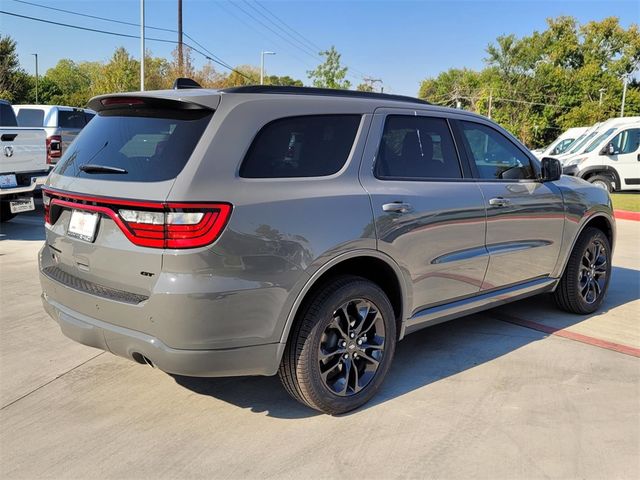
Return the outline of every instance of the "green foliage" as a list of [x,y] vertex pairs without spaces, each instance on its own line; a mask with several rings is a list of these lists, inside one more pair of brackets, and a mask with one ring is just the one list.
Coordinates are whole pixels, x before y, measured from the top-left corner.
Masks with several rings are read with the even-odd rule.
[[374,90],[372,85],[368,83],[360,83],[362,84],[358,84],[356,88],[357,91],[369,92],[373,92]]
[[337,51],[333,45],[329,50],[320,52],[321,56],[326,57],[325,61],[313,70],[307,71],[308,76],[312,81],[313,87],[340,89],[349,89],[351,86],[351,82],[345,79],[348,71],[348,67],[342,67],[340,61],[341,56]]
[[303,81],[295,79],[289,76],[281,76],[271,75],[264,78],[266,85],[289,86],[303,87]]
[[[619,115],[623,88],[622,74],[634,72],[640,63],[640,33],[636,24],[625,30],[614,17],[581,25],[573,17],[560,17],[547,20],[547,30],[520,38],[510,35],[500,36],[487,49],[486,67],[480,71],[461,69],[451,69],[433,78],[426,79],[420,84],[419,96],[435,103],[455,107],[458,103],[463,108],[491,117],[532,147],[546,144],[568,127],[588,125]],[[640,88],[634,80],[628,87],[625,115],[640,114]],[[603,98],[600,104],[600,90]]]
[[8,36],[0,36],[0,98],[8,100],[12,102],[21,102],[27,97],[31,85],[29,77],[20,67],[16,50],[16,42]]

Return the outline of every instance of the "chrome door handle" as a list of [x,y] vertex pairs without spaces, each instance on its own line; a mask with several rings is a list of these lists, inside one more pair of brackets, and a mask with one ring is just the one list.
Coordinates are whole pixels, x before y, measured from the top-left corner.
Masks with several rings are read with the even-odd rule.
[[401,202],[395,202],[391,203],[383,204],[382,207],[383,211],[387,212],[406,213],[411,211],[412,207],[410,204]]
[[512,203],[509,200],[502,197],[497,197],[489,200],[489,205],[495,207],[503,207],[508,206]]

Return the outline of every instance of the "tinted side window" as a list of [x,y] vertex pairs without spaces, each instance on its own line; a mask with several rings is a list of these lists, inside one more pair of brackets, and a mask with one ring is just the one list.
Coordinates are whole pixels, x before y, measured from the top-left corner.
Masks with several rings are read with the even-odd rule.
[[614,146],[615,155],[621,154],[632,153],[639,149],[640,143],[640,129],[636,128],[620,132],[611,142]]
[[85,112],[84,114],[85,118],[85,122],[88,123],[95,115],[96,114]]
[[446,120],[439,118],[394,115],[387,117],[382,138],[377,157],[375,171],[376,176],[384,179],[399,178],[462,178],[459,162],[451,134]]
[[558,143],[558,145],[554,148],[550,154],[551,155],[557,155],[561,154],[567,150],[570,145],[574,142],[574,139],[568,138],[569,139],[565,139]]
[[351,150],[361,119],[361,115],[319,115],[311,116],[289,117],[273,121],[262,128],[254,140],[240,168],[240,176],[246,178],[268,178],[311,177],[331,175],[339,171],[345,163]]
[[58,111],[58,126],[62,128],[73,128],[82,129],[85,125],[85,117],[83,111]]
[[29,109],[21,108],[18,113],[17,117],[18,125],[22,127],[42,127],[44,124],[44,110],[40,109]]
[[485,179],[531,179],[535,177],[529,158],[507,138],[496,130],[482,124],[462,121],[461,126],[472,159],[475,163],[480,178]]
[[13,127],[17,126],[16,116],[12,108],[9,104],[3,103],[0,102],[0,126]]

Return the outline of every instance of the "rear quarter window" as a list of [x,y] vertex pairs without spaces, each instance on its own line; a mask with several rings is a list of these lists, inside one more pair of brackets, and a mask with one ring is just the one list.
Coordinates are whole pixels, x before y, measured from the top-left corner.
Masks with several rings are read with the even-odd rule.
[[344,165],[352,148],[361,119],[361,115],[313,115],[282,118],[269,123],[258,132],[240,168],[240,176],[244,178],[274,178],[315,177],[331,175],[339,171]]
[[12,108],[9,104],[0,102],[0,126],[5,127],[14,127],[18,126],[17,123],[15,114]]

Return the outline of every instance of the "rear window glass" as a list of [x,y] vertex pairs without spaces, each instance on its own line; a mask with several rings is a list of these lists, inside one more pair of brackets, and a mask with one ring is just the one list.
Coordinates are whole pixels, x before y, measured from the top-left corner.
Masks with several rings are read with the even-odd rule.
[[44,124],[44,110],[40,109],[29,109],[21,108],[18,113],[17,117],[18,125],[22,127],[42,127]]
[[339,171],[345,163],[351,150],[361,119],[361,115],[318,115],[310,116],[289,117],[273,121],[262,128],[254,140],[245,158],[240,170],[240,176],[246,178],[269,178],[314,177],[330,175]]
[[16,116],[12,108],[9,104],[3,103],[0,102],[0,126],[9,127],[13,127],[17,126]]
[[58,113],[58,126],[62,128],[73,128],[82,129],[86,123],[85,119],[85,115],[83,111],[71,111],[60,110]]
[[[168,180],[176,177],[186,164],[214,112],[207,110],[195,110],[176,112],[162,110],[141,112],[134,116],[117,111],[103,112],[97,115],[80,133],[70,147],[65,152],[55,171],[61,175],[118,181],[153,182]],[[85,164],[125,169],[126,173],[101,173],[94,170],[90,173],[81,171],[80,166]]]

